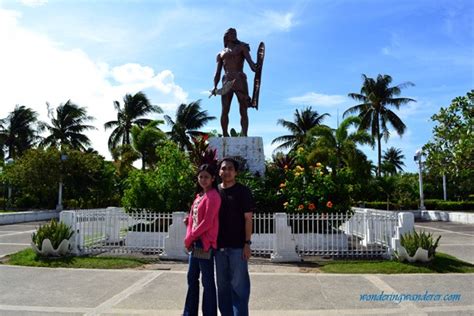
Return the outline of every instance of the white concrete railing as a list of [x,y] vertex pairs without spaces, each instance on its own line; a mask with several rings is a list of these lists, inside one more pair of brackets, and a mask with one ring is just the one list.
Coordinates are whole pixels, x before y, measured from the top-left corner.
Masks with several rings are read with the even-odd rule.
[[[413,229],[413,214],[374,211],[365,209],[356,209],[353,214],[311,214],[255,213],[253,224],[252,251],[253,255],[270,255],[273,261],[299,261],[303,255],[318,255],[338,257],[361,257],[390,256],[399,244],[400,235]],[[131,212],[126,214],[122,208],[108,208],[95,210],[65,211],[61,212],[61,220],[73,228],[75,233],[72,239],[73,252],[77,254],[92,253],[109,251],[122,253],[137,252],[156,254],[169,259],[187,259],[183,244],[186,228],[182,220],[187,216],[185,212],[165,213]]]
[[32,211],[18,212],[4,213],[0,214],[0,225],[20,223],[24,222],[28,222],[48,220],[55,218],[59,218],[59,213],[55,210],[48,210],[44,211]]
[[474,212],[459,212],[453,211],[431,210],[426,210],[424,211],[420,211],[420,216],[423,220],[434,221],[444,221],[465,224],[474,224]]

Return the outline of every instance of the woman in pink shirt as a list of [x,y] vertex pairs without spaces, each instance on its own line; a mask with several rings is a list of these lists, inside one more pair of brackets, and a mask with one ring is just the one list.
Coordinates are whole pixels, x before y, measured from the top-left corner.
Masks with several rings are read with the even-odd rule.
[[217,189],[216,175],[217,171],[215,165],[206,164],[199,166],[197,177],[198,184],[196,197],[192,205],[187,221],[187,233],[184,242],[186,249],[190,250],[189,265],[187,276],[188,288],[183,315],[198,315],[199,297],[199,277],[202,273],[203,296],[202,311],[204,316],[217,316],[217,310],[216,289],[214,275],[214,252],[217,247],[218,221],[218,214],[221,203],[221,199]]

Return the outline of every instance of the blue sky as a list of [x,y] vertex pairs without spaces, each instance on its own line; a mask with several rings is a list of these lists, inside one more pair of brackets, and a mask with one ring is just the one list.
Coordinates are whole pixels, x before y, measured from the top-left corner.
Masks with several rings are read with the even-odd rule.
[[[178,104],[201,99],[203,108],[218,118],[220,114],[220,99],[208,99],[206,90],[212,89],[216,55],[222,48],[223,33],[231,26],[237,29],[239,39],[250,44],[252,57],[256,60],[256,49],[260,40],[266,43],[266,57],[263,72],[259,111],[250,109],[249,136],[263,136],[266,157],[270,157],[275,145],[271,145],[271,140],[287,132],[276,123],[279,118],[292,120],[294,111],[310,105],[319,112],[332,114],[324,123],[335,128],[338,116],[356,102],[346,97],[349,92],[360,92],[362,73],[374,78],[379,74],[391,74],[394,85],[411,80],[416,86],[402,90],[402,96],[413,98],[418,101],[404,106],[397,112],[408,128],[402,139],[393,132],[389,142],[383,145],[383,149],[394,146],[403,150],[408,172],[417,170],[412,160],[414,152],[430,139],[433,124],[429,118],[457,96],[461,96],[474,87],[474,1],[429,1],[382,0],[364,1],[111,1],[54,1],[40,0],[0,1],[0,87],[0,117],[5,117],[18,103],[38,110],[43,120],[47,120],[46,101],[55,106],[70,100],[84,107],[97,119],[93,123],[99,129],[89,133],[95,148],[108,158],[107,143],[109,132],[104,132],[103,123],[116,118],[112,101],[119,100],[127,93],[145,92],[154,104],[160,105],[167,114],[173,115]],[[240,130],[238,107],[235,99],[231,109],[230,126]],[[376,150],[363,148],[369,159],[376,161]],[[220,130],[219,121],[215,120],[206,128]],[[253,74],[246,65],[247,76],[253,79]]]

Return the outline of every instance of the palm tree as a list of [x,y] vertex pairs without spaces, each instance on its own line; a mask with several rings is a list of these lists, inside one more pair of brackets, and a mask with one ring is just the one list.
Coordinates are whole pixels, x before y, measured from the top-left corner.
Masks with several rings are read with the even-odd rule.
[[395,174],[399,171],[403,171],[403,166],[405,166],[403,160],[406,157],[402,154],[402,150],[394,147],[390,147],[384,152],[383,159],[383,165],[386,171],[387,172],[391,174]]
[[272,141],[272,144],[277,143],[283,143],[274,150],[279,150],[290,149],[290,151],[296,150],[298,146],[303,145],[306,134],[310,129],[316,126],[321,125],[322,121],[328,116],[331,116],[327,112],[321,115],[316,111],[311,109],[313,107],[308,107],[300,112],[297,108],[294,114],[294,122],[279,119],[277,123],[287,129],[292,133],[289,135],[279,136]]
[[140,127],[144,127],[153,120],[144,118],[142,116],[153,113],[162,113],[162,109],[156,105],[152,105],[146,95],[142,92],[139,92],[134,95],[126,94],[123,99],[123,108],[118,101],[114,101],[114,106],[117,112],[117,120],[108,122],[104,124],[104,129],[114,128],[109,138],[108,143],[109,150],[112,152],[118,145],[130,145],[131,141],[130,137],[132,126],[137,125]]
[[[50,135],[45,138],[41,143],[44,146],[52,146],[62,148],[63,146],[67,146],[73,149],[81,150],[85,151],[91,144],[90,139],[83,133],[88,130],[95,129],[94,126],[85,124],[89,121],[94,120],[93,116],[88,116],[86,108],[77,106],[69,100],[65,103],[59,105],[56,109],[56,115],[54,115],[54,111],[49,110],[49,115],[51,119],[51,125],[45,123],[45,128],[49,131]],[[48,110],[50,106],[47,102]]]
[[281,152],[277,152],[276,154],[272,155],[273,165],[279,169],[282,170],[293,169],[296,164],[296,159],[295,155],[285,154]]
[[359,162],[367,160],[365,154],[357,148],[357,144],[373,144],[373,139],[367,132],[358,130],[352,133],[347,132],[351,125],[359,125],[360,119],[356,117],[348,117],[342,121],[336,130],[326,126],[314,126],[309,132],[309,151],[308,160],[322,162],[330,166],[334,175],[338,170],[346,166],[353,168],[361,164]]
[[209,117],[207,111],[201,111],[200,100],[199,100],[186,104],[182,104],[178,107],[174,122],[171,117],[167,115],[164,116],[166,121],[171,127],[171,131],[168,133],[173,141],[177,143],[182,150],[191,150],[192,146],[190,138],[204,135],[205,133],[199,130],[210,121],[215,119],[214,115]]
[[392,77],[388,75],[378,75],[376,80],[370,78],[363,74],[363,84],[360,93],[349,93],[348,96],[362,103],[349,108],[344,112],[344,116],[350,114],[357,113],[361,121],[359,126],[359,130],[371,130],[371,135],[377,140],[378,154],[378,165],[377,176],[380,176],[381,170],[381,139],[383,136],[387,142],[390,133],[387,126],[389,122],[395,129],[397,134],[401,136],[405,131],[406,127],[402,120],[388,107],[393,106],[398,110],[400,105],[409,103],[410,101],[417,102],[413,99],[409,98],[395,97],[400,95],[402,87],[403,88],[415,85],[409,81],[395,86],[389,87],[392,81]]
[[7,158],[16,158],[22,154],[25,151],[33,146],[39,139],[38,132],[43,129],[42,124],[37,120],[38,114],[33,110],[24,106],[17,105],[13,111],[5,118],[0,120],[0,143],[1,151],[4,152],[4,147],[8,149],[8,154]]
[[155,151],[160,142],[166,139],[166,134],[161,131],[157,126],[159,124],[163,124],[164,122],[160,120],[155,120],[157,121],[152,121],[143,128],[136,125],[132,126],[131,132],[132,140],[132,145],[135,150],[140,153],[142,160],[142,170],[145,170],[145,165],[152,166],[156,163],[157,159]]

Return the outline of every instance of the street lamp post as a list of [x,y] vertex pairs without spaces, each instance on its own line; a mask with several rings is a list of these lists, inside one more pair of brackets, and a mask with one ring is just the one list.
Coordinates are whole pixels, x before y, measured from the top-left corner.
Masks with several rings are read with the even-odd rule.
[[416,151],[414,158],[415,161],[418,162],[419,166],[419,184],[420,204],[420,210],[426,210],[424,203],[423,184],[422,174],[423,170],[423,164],[422,159],[423,153],[421,149],[420,149]]
[[61,154],[61,158],[60,156],[61,162],[61,166],[59,184],[58,199],[58,203],[56,209],[59,212],[63,210],[62,200],[63,186],[63,164],[68,158],[69,157],[65,154]]
[[447,193],[446,180],[446,176],[444,172],[442,177],[443,183],[443,198],[445,202],[447,199]]
[[[9,208],[11,207],[11,203],[12,189],[10,181],[8,181],[7,192],[7,200],[6,207],[4,208]],[[13,158],[8,158],[6,161],[6,165],[8,166],[13,164],[14,162]]]

